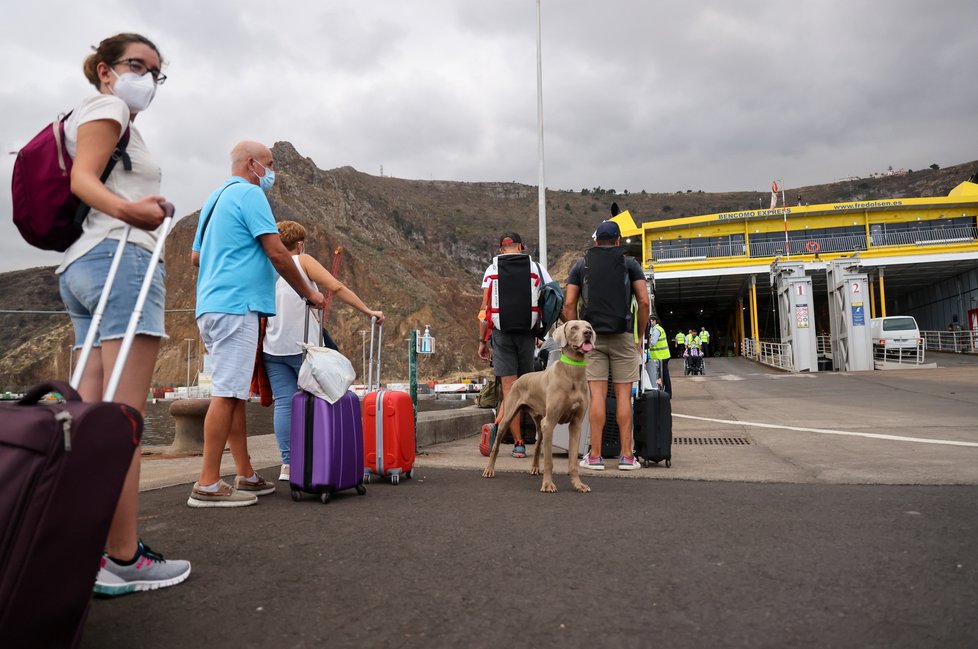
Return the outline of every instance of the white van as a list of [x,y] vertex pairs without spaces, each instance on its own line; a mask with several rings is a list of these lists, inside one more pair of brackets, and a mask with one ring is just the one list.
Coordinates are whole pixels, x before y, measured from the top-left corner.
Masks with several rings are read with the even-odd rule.
[[885,350],[904,350],[915,349],[922,342],[918,326],[913,316],[888,316],[871,319],[871,332],[874,348],[881,348]]

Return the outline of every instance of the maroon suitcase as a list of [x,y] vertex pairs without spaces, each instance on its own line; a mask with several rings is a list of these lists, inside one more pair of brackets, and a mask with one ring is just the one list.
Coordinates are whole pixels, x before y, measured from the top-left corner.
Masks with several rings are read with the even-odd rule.
[[[0,480],[4,486],[0,491],[0,647],[70,647],[79,641],[101,555],[122,486],[134,452],[142,433],[142,419],[138,411],[119,403],[83,403],[77,392],[64,382],[54,381],[36,386],[19,401],[0,404]],[[41,400],[49,392],[58,392],[67,400],[63,403]]]
[[[157,242],[101,402],[84,403],[75,389],[82,379],[130,231],[128,225],[119,243],[70,384],[53,380],[34,387],[19,402],[0,404],[0,543],[0,649],[78,646],[111,522],[134,453],[142,436],[143,420],[138,410],[113,401],[173,216],[173,206],[167,202]],[[64,402],[42,400],[50,392],[61,393]]]

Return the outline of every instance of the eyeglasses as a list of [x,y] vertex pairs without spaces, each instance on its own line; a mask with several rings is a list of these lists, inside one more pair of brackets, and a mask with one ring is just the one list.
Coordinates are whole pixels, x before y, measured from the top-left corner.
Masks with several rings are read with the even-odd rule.
[[139,76],[144,76],[147,72],[152,75],[154,82],[158,85],[163,85],[167,78],[166,75],[162,74],[159,69],[150,69],[146,66],[145,62],[138,58],[126,58],[119,60],[112,64],[113,66],[125,63],[127,64],[131,72]]

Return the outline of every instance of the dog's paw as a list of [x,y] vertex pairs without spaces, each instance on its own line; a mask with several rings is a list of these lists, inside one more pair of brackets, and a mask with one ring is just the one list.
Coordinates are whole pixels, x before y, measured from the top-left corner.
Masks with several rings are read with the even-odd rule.
[[486,468],[483,473],[482,476],[485,478],[490,478],[494,477],[494,469],[490,468]]
[[529,471],[530,476],[531,475],[539,475],[541,474],[541,470],[539,466],[537,465],[532,465]]
[[582,482],[578,481],[573,485],[576,491],[580,493],[587,493],[591,491],[590,487]]
[[556,485],[551,481],[544,481],[541,487],[540,491],[544,493],[556,493],[557,491]]

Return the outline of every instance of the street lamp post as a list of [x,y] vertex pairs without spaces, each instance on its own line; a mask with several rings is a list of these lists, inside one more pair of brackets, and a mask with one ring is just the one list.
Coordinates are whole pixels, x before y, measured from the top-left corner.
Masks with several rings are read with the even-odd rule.
[[193,338],[188,338],[184,341],[188,342],[187,359],[187,370],[186,393],[186,398],[190,399],[190,375],[191,353],[191,343],[194,342]]

